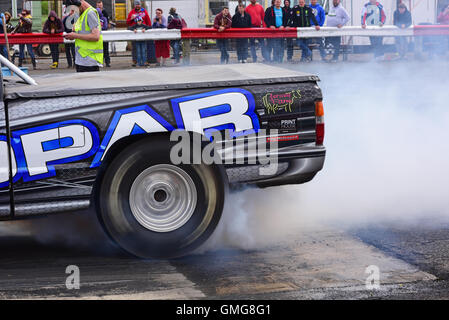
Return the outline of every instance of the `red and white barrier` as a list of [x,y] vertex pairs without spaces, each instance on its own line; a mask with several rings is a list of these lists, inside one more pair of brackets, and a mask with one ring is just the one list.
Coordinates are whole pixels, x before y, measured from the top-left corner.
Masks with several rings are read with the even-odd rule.
[[[381,27],[374,26],[364,29],[358,26],[349,26],[341,28],[331,27],[322,27],[318,32],[314,27],[306,28],[292,28],[280,30],[275,30],[267,28],[233,28],[220,32],[212,28],[200,28],[192,29],[188,28],[180,30],[156,29],[135,33],[128,30],[103,31],[102,33],[104,42],[128,41],[139,40],[169,40],[188,39],[253,38],[308,38],[321,37],[344,36],[354,36],[358,37],[373,36],[395,37],[398,36],[445,36],[449,35],[449,25],[420,25],[402,29],[390,25]],[[8,39],[10,44],[26,44],[57,43],[70,42],[63,38],[63,34],[57,34],[30,33],[26,34],[9,34]],[[5,44],[5,39],[1,36],[0,44]]]
[[444,35],[449,36],[449,25],[419,25],[413,27],[414,36],[440,36]]
[[277,29],[263,28],[234,28],[228,29],[222,32],[219,32],[215,29],[211,28],[189,29],[181,29],[181,39],[214,39],[237,38],[296,38],[298,35],[298,28],[291,28],[287,29],[285,28],[281,30]]
[[[16,34],[8,34],[8,40],[9,44],[37,44],[58,43],[63,43],[64,41],[62,34],[55,34],[33,33],[18,33]],[[0,37],[0,44],[6,44],[5,38],[2,34]]]

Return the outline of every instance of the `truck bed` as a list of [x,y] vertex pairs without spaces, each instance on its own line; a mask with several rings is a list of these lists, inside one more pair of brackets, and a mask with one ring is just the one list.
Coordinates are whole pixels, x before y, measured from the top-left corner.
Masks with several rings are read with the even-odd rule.
[[292,71],[288,69],[260,64],[229,64],[225,65],[196,66],[177,68],[140,69],[85,73],[68,73],[53,75],[38,76],[34,78],[39,85],[33,86],[14,80],[18,78],[4,78],[8,81],[5,87],[5,99],[10,100],[21,98],[34,98],[62,96],[69,96],[81,94],[87,94],[137,91],[149,91],[173,89],[192,88],[260,84],[275,84],[291,82],[320,81],[316,75]]

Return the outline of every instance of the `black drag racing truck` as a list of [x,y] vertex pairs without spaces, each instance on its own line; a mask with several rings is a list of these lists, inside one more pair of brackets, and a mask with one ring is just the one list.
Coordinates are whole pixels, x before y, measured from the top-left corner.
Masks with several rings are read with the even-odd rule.
[[[93,207],[105,231],[121,248],[140,258],[170,258],[185,255],[201,245],[212,233],[220,219],[229,185],[248,184],[264,187],[304,183],[311,180],[323,167],[325,156],[322,94],[316,76],[260,64],[233,64],[193,67],[131,70],[39,76],[35,78],[37,85],[31,85],[12,77],[2,79],[0,107],[0,220],[14,220]],[[200,135],[200,152],[216,141],[215,154],[222,162],[191,161],[173,162],[174,151],[181,144],[195,155],[195,144],[180,138],[193,142]],[[258,155],[261,151],[274,162],[264,164],[251,154],[256,140]],[[221,140],[215,136],[217,132],[229,132]],[[179,138],[172,139],[175,132]]]

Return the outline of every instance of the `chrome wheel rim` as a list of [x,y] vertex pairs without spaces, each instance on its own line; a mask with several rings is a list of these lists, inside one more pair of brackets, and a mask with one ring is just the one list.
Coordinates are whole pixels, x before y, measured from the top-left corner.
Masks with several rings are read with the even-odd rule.
[[169,232],[181,228],[191,217],[195,209],[197,200],[197,193],[195,185],[190,176],[183,170],[173,165],[167,164],[159,164],[146,169],[136,177],[131,187],[129,198],[130,207],[133,215],[138,222],[144,227],[149,230],[157,232]]

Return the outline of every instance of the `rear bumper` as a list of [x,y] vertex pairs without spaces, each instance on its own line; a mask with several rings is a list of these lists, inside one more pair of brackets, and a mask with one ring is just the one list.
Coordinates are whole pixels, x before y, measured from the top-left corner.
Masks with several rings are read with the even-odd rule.
[[258,180],[256,183],[259,187],[263,187],[276,186],[290,184],[300,184],[305,183],[313,179],[316,174],[324,167],[325,156],[321,156],[319,157],[311,157],[307,158],[295,159],[289,161],[289,166],[287,170],[279,175],[271,178]]
[[272,175],[261,175],[261,168],[267,166],[255,165],[232,166],[226,169],[230,183],[245,183],[256,184],[260,187],[278,186],[288,184],[301,184],[310,181],[324,166],[326,150],[323,146],[307,145],[309,146],[298,146],[280,149],[277,154],[278,164],[277,162],[276,170]]

